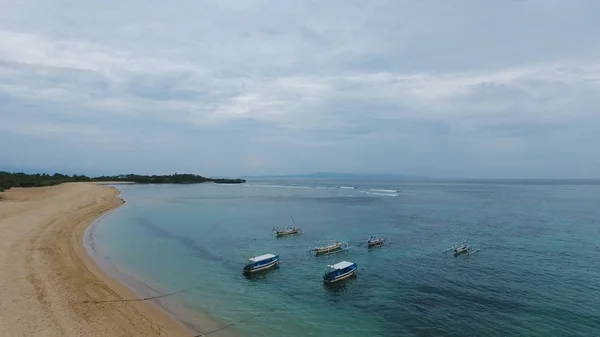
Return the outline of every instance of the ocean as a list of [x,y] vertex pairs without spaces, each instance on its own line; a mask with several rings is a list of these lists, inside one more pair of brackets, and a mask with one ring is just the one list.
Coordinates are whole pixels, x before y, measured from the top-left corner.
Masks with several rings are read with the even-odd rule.
[[[203,333],[229,326],[208,336],[217,336],[234,333],[242,336],[597,336],[600,332],[600,183],[569,181],[459,181],[432,182],[323,180],[319,179],[273,179],[237,185],[202,184],[192,185],[118,185],[126,205],[98,220],[88,231],[87,247],[106,271],[141,293],[153,295],[176,293],[161,299],[159,304],[187,325]],[[241,274],[247,258],[267,253],[280,254],[280,267],[249,280]],[[344,260],[358,263],[358,275],[336,286],[325,285],[322,280],[327,265]],[[350,248],[340,253],[316,257],[309,250],[314,243],[326,240],[343,240]],[[304,234],[276,239],[272,228],[293,226],[293,220]],[[391,244],[369,250],[363,243],[371,234],[387,238]],[[447,249],[463,241],[472,246],[472,254],[454,257]],[[209,316],[217,322],[214,326],[194,327],[195,316]]]

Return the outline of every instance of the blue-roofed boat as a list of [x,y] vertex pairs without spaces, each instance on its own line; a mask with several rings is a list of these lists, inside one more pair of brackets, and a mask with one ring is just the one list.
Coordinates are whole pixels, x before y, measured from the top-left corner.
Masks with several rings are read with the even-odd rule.
[[357,270],[357,266],[354,262],[342,261],[332,265],[328,265],[328,269],[323,277],[324,282],[328,283],[332,283],[340,281],[348,278],[356,274]]
[[269,254],[266,254],[258,256],[249,258],[247,263],[243,269],[243,274],[248,275],[253,273],[271,268],[278,265],[279,259],[279,255]]

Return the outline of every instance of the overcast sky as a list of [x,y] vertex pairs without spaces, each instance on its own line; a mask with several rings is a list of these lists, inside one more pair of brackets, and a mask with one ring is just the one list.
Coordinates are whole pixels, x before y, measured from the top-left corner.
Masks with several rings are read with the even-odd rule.
[[150,173],[190,172],[206,175],[237,175],[303,173],[321,171],[395,173],[436,177],[600,177],[600,0],[430,0],[360,1],[356,0],[270,1],[219,0],[151,1],[144,0],[94,1],[0,0],[0,169],[38,169],[92,174],[129,172]]

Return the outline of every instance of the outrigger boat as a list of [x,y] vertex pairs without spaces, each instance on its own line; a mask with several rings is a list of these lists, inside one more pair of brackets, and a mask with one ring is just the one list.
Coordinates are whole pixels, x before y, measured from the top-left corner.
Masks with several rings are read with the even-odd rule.
[[[276,237],[280,237],[290,235],[300,234],[301,233],[301,229],[297,227],[288,227],[285,229],[281,230],[277,228],[273,229],[276,233]],[[293,217],[291,217],[292,220],[294,224],[294,226],[296,225]]]
[[348,246],[345,242],[337,241],[332,241],[324,245],[320,245],[313,248],[312,247],[312,251],[314,251],[316,255],[322,255],[336,252],[341,251],[347,248]]
[[452,251],[453,255],[456,257],[460,255],[469,255],[477,252],[481,249],[474,249],[473,246],[468,245],[465,241],[453,247],[446,250],[446,252],[448,251]]
[[367,244],[368,248],[378,247],[383,245],[386,241],[386,239],[384,238],[379,237],[371,236],[371,238],[367,240]]
[[276,233],[276,236],[279,237],[290,235],[298,234],[301,232],[300,228],[293,228],[289,227],[283,230],[275,229]]
[[332,283],[340,281],[348,278],[356,274],[357,270],[357,266],[354,262],[342,261],[332,265],[328,265],[328,270],[324,273],[323,279],[325,283]]
[[269,254],[266,254],[258,256],[249,258],[247,263],[243,269],[243,275],[249,275],[253,273],[271,268],[278,265],[279,259],[279,255]]
[[466,243],[464,243],[462,244],[457,246],[453,248],[453,252],[455,256],[462,254],[467,253],[469,248]]

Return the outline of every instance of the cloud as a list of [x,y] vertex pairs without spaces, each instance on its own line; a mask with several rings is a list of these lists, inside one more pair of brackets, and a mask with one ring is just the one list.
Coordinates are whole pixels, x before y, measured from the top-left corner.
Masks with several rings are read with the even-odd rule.
[[[68,162],[85,162],[79,169],[189,171],[205,174],[250,174],[319,171],[362,171],[460,177],[533,177],[598,176],[600,164],[592,154],[599,137],[600,47],[593,32],[600,28],[594,16],[600,8],[596,1],[467,1],[303,1],[180,1],[177,5],[130,0],[112,4],[84,1],[76,3],[8,0],[0,16],[0,141],[24,145],[25,152],[0,147],[0,156],[13,166],[30,165],[60,167]],[[55,158],[40,155],[50,147],[60,148],[64,154]]]

